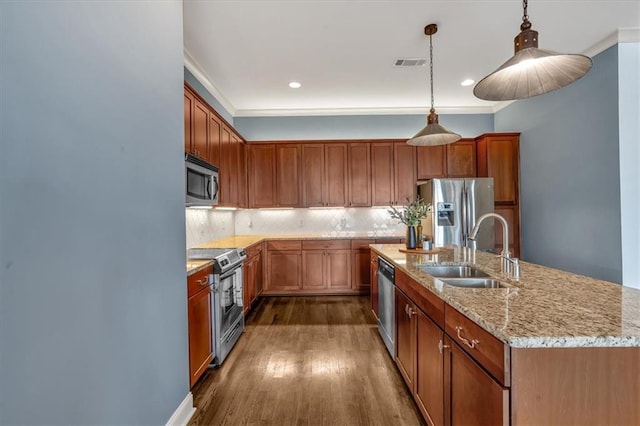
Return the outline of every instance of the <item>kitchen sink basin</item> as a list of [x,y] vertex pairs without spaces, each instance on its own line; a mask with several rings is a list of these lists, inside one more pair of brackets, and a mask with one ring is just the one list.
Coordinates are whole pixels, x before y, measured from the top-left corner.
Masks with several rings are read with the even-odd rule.
[[465,278],[488,277],[490,276],[479,269],[469,266],[461,265],[463,266],[422,266],[420,269],[436,278]]
[[491,278],[441,278],[441,280],[447,285],[459,287],[472,288],[510,288],[510,286],[506,284]]

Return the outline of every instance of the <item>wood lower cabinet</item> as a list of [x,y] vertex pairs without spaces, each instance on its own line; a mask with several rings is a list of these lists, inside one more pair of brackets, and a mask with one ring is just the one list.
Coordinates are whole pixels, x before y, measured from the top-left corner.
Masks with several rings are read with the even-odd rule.
[[326,275],[326,283],[329,290],[351,291],[351,249],[342,249],[340,250],[329,250],[325,251],[326,267],[325,271]]
[[271,241],[267,243],[266,260],[267,258],[266,271],[267,274],[263,294],[284,294],[298,291],[302,289],[301,281],[302,273],[302,254],[300,241]]
[[445,402],[445,424],[452,425],[509,425],[509,390],[503,387],[490,376],[469,356],[453,341],[448,336],[445,340],[446,347],[445,358]]
[[420,309],[416,308],[416,366],[415,389],[415,399],[420,410],[430,423],[436,425],[444,424],[444,385],[444,357],[443,353],[445,342],[444,332],[426,315]]
[[371,272],[370,274],[371,253],[369,245],[375,243],[375,239],[359,239],[351,241],[352,265],[352,289],[360,293],[369,294],[371,285]]
[[251,308],[253,304],[262,291],[262,243],[258,243],[246,249],[247,257],[243,265],[243,305],[245,316]]
[[415,393],[415,367],[416,345],[416,323],[415,314],[411,314],[416,311],[415,306],[406,295],[397,288],[395,288],[395,327],[396,333],[395,348],[396,352],[395,357],[396,364],[401,374],[412,393]]
[[378,256],[375,252],[371,252],[370,268],[371,284],[370,299],[371,297],[371,308],[374,315],[377,320],[378,318],[379,301],[378,278]]
[[207,268],[188,277],[187,282],[188,298],[187,302],[188,308],[188,331],[189,353],[189,364],[190,386],[194,385],[204,372],[211,362],[213,358],[213,347],[211,321],[212,312],[210,278],[213,273],[212,268]]
[[351,290],[351,253],[349,240],[307,240],[302,242],[302,290],[326,292]]
[[303,272],[302,279],[302,288],[306,290],[322,290],[326,288],[325,276],[325,259],[326,253],[322,250],[305,250],[302,254],[302,268]]

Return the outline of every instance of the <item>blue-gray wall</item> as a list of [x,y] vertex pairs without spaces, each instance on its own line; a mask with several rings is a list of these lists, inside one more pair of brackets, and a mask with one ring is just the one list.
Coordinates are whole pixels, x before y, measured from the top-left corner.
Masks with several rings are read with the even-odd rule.
[[618,45],[619,107],[620,149],[620,174],[621,214],[623,284],[640,288],[640,166],[640,43],[623,43]]
[[618,78],[617,45],[595,56],[592,70],[584,77],[573,84],[558,91],[513,103],[495,114],[495,131],[500,132],[521,131],[520,154],[521,190],[522,257],[528,261],[619,283],[622,276],[620,222],[620,196],[618,132]]
[[[409,138],[423,128],[426,124],[426,115],[355,115],[351,116],[301,116],[279,117],[235,117],[234,126],[248,141],[267,140],[359,139],[394,138]],[[484,133],[493,131],[493,114],[451,114],[439,116],[440,124],[460,134],[464,137],[474,137]]]
[[229,124],[234,125],[234,118],[228,110],[220,103],[216,97],[212,95],[198,79],[184,66],[184,80],[187,81],[196,92],[209,103],[209,105],[215,109]]
[[164,424],[188,393],[188,365],[184,215],[182,2],[5,2],[0,2],[1,88],[0,203],[0,424],[127,424]]

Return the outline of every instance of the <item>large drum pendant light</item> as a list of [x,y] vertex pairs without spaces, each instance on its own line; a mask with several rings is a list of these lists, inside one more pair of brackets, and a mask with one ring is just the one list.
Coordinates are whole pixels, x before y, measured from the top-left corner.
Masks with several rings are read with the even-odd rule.
[[447,129],[439,124],[438,116],[435,112],[434,103],[433,76],[433,54],[432,35],[437,32],[437,24],[430,24],[425,27],[424,33],[429,36],[430,72],[430,82],[431,104],[430,112],[427,118],[427,126],[406,142],[410,145],[421,146],[432,146],[449,144],[455,142],[461,138],[461,136]]
[[481,99],[493,101],[501,101],[522,99],[550,92],[570,84],[585,75],[593,65],[589,57],[577,54],[562,54],[549,50],[538,49],[538,32],[533,30],[527,14],[528,0],[523,0],[523,22],[520,27],[521,31],[514,39],[515,55],[492,73],[480,81],[474,88],[473,92],[475,96]]

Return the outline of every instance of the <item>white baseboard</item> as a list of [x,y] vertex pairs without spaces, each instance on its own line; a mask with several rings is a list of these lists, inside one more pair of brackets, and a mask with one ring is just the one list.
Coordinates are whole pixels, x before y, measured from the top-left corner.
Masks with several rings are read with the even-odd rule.
[[178,407],[174,412],[166,424],[166,426],[186,426],[189,421],[193,415],[196,411],[196,409],[193,405],[193,396],[190,391]]

